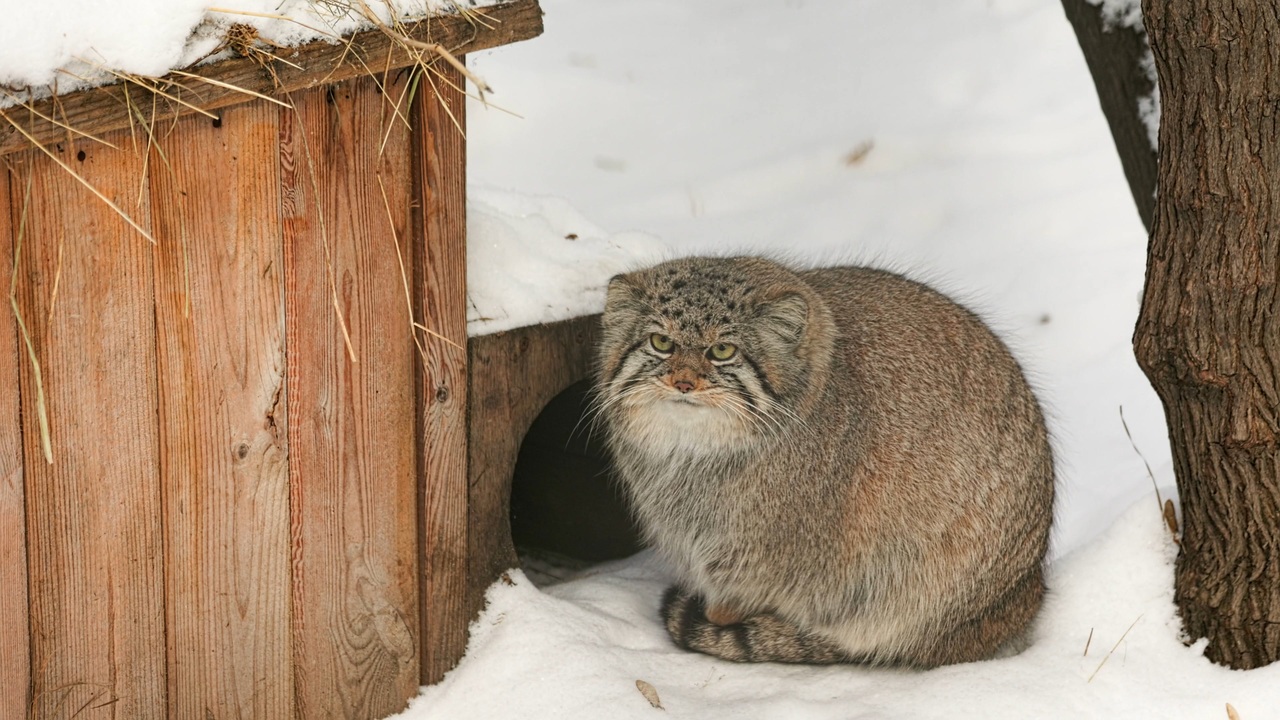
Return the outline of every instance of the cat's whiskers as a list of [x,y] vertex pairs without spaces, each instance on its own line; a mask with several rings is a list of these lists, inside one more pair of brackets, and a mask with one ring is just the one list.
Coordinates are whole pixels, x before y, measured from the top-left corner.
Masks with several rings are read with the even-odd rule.
[[764,436],[772,433],[781,434],[786,430],[780,419],[758,407],[756,403],[760,400],[767,400],[768,398],[754,394],[749,397],[745,396],[744,392],[737,392],[726,388],[722,391],[727,402],[732,403],[753,419],[753,426]]
[[[767,408],[771,415],[775,412],[793,423],[807,434],[813,432],[807,420],[800,415],[793,409],[784,405],[778,401],[767,396],[762,395],[754,398]],[[781,419],[777,421],[781,430]]]
[[653,387],[651,383],[643,382],[625,388],[611,397],[607,401],[602,407],[602,411],[619,404],[627,404],[626,402],[640,395],[649,394],[653,393]]
[[755,405],[747,404],[750,411],[758,416],[774,430],[777,435],[781,435],[785,433],[786,429],[786,425],[781,418],[774,414],[767,411],[767,409]]
[[[623,388],[620,392],[607,394],[603,392],[597,392],[582,419],[588,419],[588,428],[594,428],[603,420],[606,412],[610,409],[635,395],[650,391],[650,387],[646,382]],[[615,386],[624,384],[615,381]],[[612,386],[608,390],[613,390]]]
[[716,396],[724,403],[720,406],[730,410],[749,423],[759,434],[768,435],[772,431],[781,432],[782,428],[773,418],[761,413],[737,393],[729,391],[723,391]]
[[761,414],[740,396],[735,393],[727,393],[725,405],[731,408],[740,415],[749,420],[752,426],[759,434],[766,435],[779,428],[773,427],[770,418]]
[[724,393],[711,396],[715,399],[713,406],[719,409],[725,409],[731,412],[747,425],[760,433],[768,428],[762,426],[757,417],[747,411],[744,403],[732,393]]
[[586,440],[589,441],[604,419],[602,414],[606,401],[605,395],[597,389],[593,389],[590,393],[587,405],[582,415],[575,424],[569,435],[571,440],[585,423],[586,429]]

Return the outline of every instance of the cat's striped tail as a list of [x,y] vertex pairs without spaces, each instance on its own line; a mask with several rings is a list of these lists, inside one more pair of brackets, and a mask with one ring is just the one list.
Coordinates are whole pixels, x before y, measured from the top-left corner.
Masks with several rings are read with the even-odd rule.
[[723,626],[713,623],[707,618],[704,598],[673,585],[664,594],[661,613],[666,627],[674,642],[680,647],[737,662],[771,662],[829,664],[855,661],[830,641],[806,631],[772,614],[761,614],[750,616],[737,623]]

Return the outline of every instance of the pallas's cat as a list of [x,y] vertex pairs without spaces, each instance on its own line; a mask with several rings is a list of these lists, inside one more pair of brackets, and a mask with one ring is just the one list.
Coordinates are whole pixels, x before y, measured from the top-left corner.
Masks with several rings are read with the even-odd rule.
[[1045,593],[1042,570],[1052,515],[1054,468],[1041,409],[1010,352],[975,315],[928,287],[885,271],[856,267],[795,271],[765,259],[742,258],[685,258],[617,277],[609,285],[596,377],[600,413],[618,475],[650,544],[672,566],[679,579],[663,598],[662,619],[679,646],[736,661],[859,662],[926,667],[976,660],[1017,651]]

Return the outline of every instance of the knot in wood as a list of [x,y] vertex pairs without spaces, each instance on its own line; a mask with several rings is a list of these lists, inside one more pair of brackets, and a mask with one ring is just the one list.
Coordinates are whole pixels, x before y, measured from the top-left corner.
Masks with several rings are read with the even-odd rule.
[[1228,449],[1255,452],[1260,451],[1267,454],[1274,453],[1277,443],[1276,432],[1263,421],[1255,417],[1246,417],[1241,427],[1233,428],[1232,434],[1223,441],[1222,445]]
[[1226,377],[1219,373],[1207,368],[1198,371],[1196,377],[1201,384],[1216,387],[1220,389],[1225,389],[1228,385],[1228,381]]
[[450,391],[446,385],[440,385],[436,387],[435,397],[437,402],[442,404],[448,402],[450,395]]

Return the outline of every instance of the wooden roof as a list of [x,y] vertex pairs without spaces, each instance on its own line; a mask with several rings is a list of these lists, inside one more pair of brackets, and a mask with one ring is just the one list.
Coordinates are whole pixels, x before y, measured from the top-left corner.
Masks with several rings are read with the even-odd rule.
[[[265,66],[253,59],[238,57],[164,76],[154,82],[165,94],[151,93],[132,83],[118,83],[32,103],[31,108],[16,106],[4,109],[8,122],[0,118],[0,156],[30,148],[32,143],[15,124],[42,145],[66,139],[70,131],[64,125],[92,135],[132,126],[136,122],[164,121],[197,112],[192,106],[211,111],[255,100],[245,89],[287,102],[290,92],[370,74],[380,74],[415,65],[418,58],[378,29],[356,34],[343,43],[319,41],[273,53],[280,59]],[[415,40],[439,44],[458,55],[535,37],[542,32],[542,12],[536,0],[517,0],[483,9],[484,23],[459,13],[433,17],[408,26],[408,35]],[[217,82],[204,82],[191,74]]]

